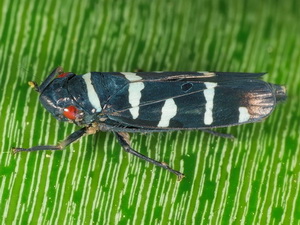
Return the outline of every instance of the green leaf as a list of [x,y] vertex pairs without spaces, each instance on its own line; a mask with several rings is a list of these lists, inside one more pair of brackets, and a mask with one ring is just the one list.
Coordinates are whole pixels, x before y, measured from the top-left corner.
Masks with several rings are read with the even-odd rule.
[[[0,224],[300,224],[300,101],[299,97],[300,73],[300,43],[299,2],[290,0],[282,1],[194,0],[176,0],[89,1],[69,0],[62,1],[31,0],[17,1],[1,0],[0,5],[0,164]],[[140,68],[146,71],[197,71],[201,70],[214,71],[269,72],[263,79],[273,83],[285,84],[288,94],[288,100],[278,106],[270,118],[261,123],[221,129],[217,131],[232,134],[238,138],[234,141],[228,140],[197,131],[144,135],[138,134],[132,135],[133,147],[143,154],[164,162],[186,174],[186,178],[179,183],[174,175],[125,153],[116,141],[112,133],[101,133],[87,137],[69,147],[64,151],[23,153],[12,155],[11,147],[28,147],[40,144],[55,144],[76,129],[75,125],[59,123],[39,104],[38,95],[26,84],[30,79],[40,83],[52,69],[60,65],[66,70],[79,74],[91,71],[133,71]]]

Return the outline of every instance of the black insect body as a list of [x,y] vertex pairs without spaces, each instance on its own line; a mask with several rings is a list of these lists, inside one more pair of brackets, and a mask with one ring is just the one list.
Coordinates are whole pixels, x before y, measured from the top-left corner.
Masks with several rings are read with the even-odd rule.
[[57,146],[38,146],[30,148],[14,148],[14,152],[25,151],[50,150],[60,150],[87,134],[93,134],[98,131],[113,131],[125,151],[156,165],[164,168],[177,175],[180,180],[185,175],[169,167],[166,163],[159,162],[143,155],[131,148],[128,133],[139,132],[157,132],[181,130],[201,130],[226,137],[231,135],[219,134],[209,129],[217,127],[224,127],[260,121],[271,114],[278,102],[286,98],[285,87],[265,82],[259,79],[264,73],[237,73],[205,72],[139,72],[135,73],[121,72],[108,73],[104,72],[92,72],[81,75],[76,75],[72,73],[64,73],[59,66],[50,74],[40,86],[33,82],[29,82],[40,94],[40,100],[43,106],[58,120],[71,122],[84,127],[73,133]]

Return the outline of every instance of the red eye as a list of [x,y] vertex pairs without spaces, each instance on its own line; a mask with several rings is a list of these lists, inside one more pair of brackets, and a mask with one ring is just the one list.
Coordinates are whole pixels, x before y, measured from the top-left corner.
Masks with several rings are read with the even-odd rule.
[[61,78],[65,77],[69,74],[71,73],[67,72],[66,73],[62,73],[57,76],[57,78]]
[[65,108],[64,109],[63,115],[67,118],[71,120],[75,120],[77,118],[78,110],[75,106],[69,106]]

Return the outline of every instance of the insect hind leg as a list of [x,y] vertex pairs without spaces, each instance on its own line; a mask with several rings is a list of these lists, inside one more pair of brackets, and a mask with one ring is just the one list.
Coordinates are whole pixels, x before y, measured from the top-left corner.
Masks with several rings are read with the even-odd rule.
[[226,138],[234,140],[235,138],[236,137],[230,134],[226,134],[215,131],[208,129],[200,129],[205,132],[219,137]]
[[136,151],[130,146],[129,139],[129,135],[128,133],[120,132],[115,132],[115,134],[119,142],[125,151],[137,157],[155,165],[163,168],[176,175],[177,175],[179,182],[184,176],[184,174],[169,167],[166,163],[157,161],[142,154]]

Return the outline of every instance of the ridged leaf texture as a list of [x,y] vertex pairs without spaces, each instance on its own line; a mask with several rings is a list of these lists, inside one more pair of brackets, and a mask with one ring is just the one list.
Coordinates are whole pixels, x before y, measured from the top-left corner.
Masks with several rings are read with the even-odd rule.
[[[300,28],[299,1],[186,0],[83,1],[77,0],[54,1],[38,0],[0,0],[0,208],[0,224],[183,224],[300,224],[300,101],[299,97],[300,77]],[[37,93],[26,84],[30,79],[40,83],[51,70],[60,65],[67,71],[81,74],[91,71],[133,71],[138,68],[147,71],[214,71],[269,72],[263,79],[270,82],[285,85],[288,93],[288,101],[279,105],[271,116],[262,123],[220,129],[216,131],[235,135],[236,141],[229,140],[198,131],[144,135],[140,134],[131,135],[133,147],[142,153],[164,162],[186,174],[186,178],[179,183],[174,175],[125,153],[115,139],[112,133],[101,133],[86,137],[62,151],[12,154],[11,147],[28,147],[40,144],[55,144],[76,129],[75,125],[59,123],[40,105]]]

